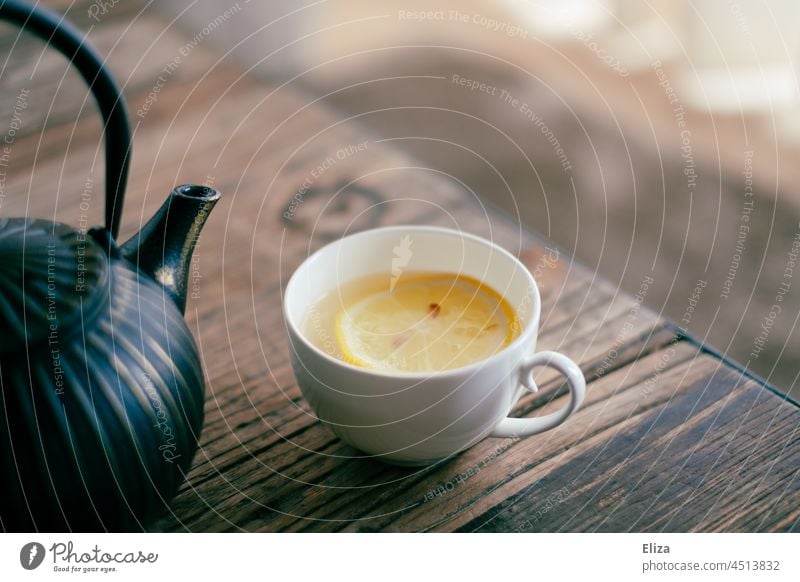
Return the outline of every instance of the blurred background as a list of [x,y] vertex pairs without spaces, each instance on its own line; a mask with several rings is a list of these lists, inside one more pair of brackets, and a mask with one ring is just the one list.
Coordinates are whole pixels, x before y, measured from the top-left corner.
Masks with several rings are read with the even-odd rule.
[[[644,299],[647,305],[797,398],[800,367],[800,173],[800,108],[797,72],[800,4],[787,0],[649,0],[440,0],[434,3],[417,0],[270,0],[158,0],[146,4],[183,31],[188,47],[219,52],[222,66],[300,88],[431,168],[468,188],[485,203],[502,209],[627,291],[636,294],[646,276],[654,279]],[[104,16],[112,10],[136,19],[142,8],[115,0],[57,1],[46,4],[67,11],[103,51],[112,48],[121,31],[102,27]],[[1,107],[6,124],[13,118],[13,95],[8,94]],[[184,65],[175,75],[190,73]]]
[[[211,35],[217,44],[258,75],[304,87],[431,167],[461,182],[486,202],[502,208],[629,292],[636,293],[647,275],[655,279],[645,303],[795,396],[800,362],[800,268],[791,261],[800,233],[800,108],[797,71],[800,5],[790,0],[650,0],[441,0],[435,3],[420,0],[274,1],[245,6],[249,17],[235,26],[221,26]],[[178,25],[197,33],[231,5],[227,0],[197,3],[185,1],[162,3]]]

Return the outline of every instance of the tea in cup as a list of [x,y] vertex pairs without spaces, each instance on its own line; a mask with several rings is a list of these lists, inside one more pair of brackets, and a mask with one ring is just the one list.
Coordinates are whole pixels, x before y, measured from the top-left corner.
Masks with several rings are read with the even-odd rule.
[[487,358],[508,346],[519,334],[519,324],[513,309],[499,292],[473,278],[455,273],[425,272],[405,272],[395,279],[385,273],[358,278],[334,289],[313,304],[306,315],[303,326],[304,334],[315,346],[344,361],[360,367],[388,372],[432,372],[461,367]]

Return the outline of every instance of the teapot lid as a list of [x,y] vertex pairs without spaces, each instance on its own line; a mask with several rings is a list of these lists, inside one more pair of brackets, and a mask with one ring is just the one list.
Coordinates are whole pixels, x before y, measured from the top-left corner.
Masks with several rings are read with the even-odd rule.
[[39,219],[0,218],[0,329],[0,352],[16,351],[37,341],[46,339],[51,343],[58,341],[58,337],[71,332],[74,326],[88,324],[88,320],[106,300],[109,277],[108,256],[93,238],[66,225]]

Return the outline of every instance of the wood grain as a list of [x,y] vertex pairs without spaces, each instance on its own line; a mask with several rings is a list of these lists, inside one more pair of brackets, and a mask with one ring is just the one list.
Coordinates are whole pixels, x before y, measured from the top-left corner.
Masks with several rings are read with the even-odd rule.
[[[187,40],[155,15],[130,8],[111,14],[90,33],[124,81],[135,127],[134,156],[122,231],[129,236],[148,218],[174,184],[191,181],[214,184],[224,195],[200,239],[195,268],[200,277],[186,313],[202,353],[207,382],[206,418],[201,446],[187,481],[154,531],[793,531],[800,516],[799,410],[771,390],[677,335],[673,325],[502,214],[486,208],[456,182],[400,154],[350,120],[343,120],[323,102],[291,86],[273,86],[254,80],[204,46],[188,55],[143,117],[134,113],[145,104],[156,74]],[[587,401],[574,419],[549,433],[523,440],[487,439],[455,458],[426,469],[402,469],[363,458],[314,420],[293,379],[280,304],[287,277],[311,251],[347,233],[384,224],[435,224],[460,228],[492,239],[519,256],[538,278],[543,298],[540,348],[560,350],[579,362],[589,382]],[[75,224],[86,218],[80,195],[91,183],[91,223],[102,216],[102,167],[99,120],[79,107],[86,91],[62,86],[59,109],[42,125],[31,124],[15,140],[0,213],[48,216]],[[560,378],[545,370],[536,377],[543,392],[523,397],[514,409],[515,415],[540,415],[561,404],[565,394]],[[27,82],[36,96],[26,116],[46,115],[55,68]],[[18,44],[0,80],[19,79],[37,53],[35,42]],[[141,55],[142,37],[158,38],[158,48]],[[337,162],[314,178],[312,172],[331,156]],[[337,152],[362,143],[362,150],[338,159]],[[0,45],[9,48],[8,32]]]

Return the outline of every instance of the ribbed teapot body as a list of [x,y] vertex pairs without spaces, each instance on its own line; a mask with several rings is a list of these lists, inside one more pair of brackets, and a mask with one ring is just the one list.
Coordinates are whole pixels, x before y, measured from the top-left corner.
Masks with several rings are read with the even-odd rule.
[[54,309],[52,323],[46,335],[11,352],[0,353],[0,472],[0,527],[7,531],[100,531],[141,530],[147,522],[164,511],[187,472],[196,449],[203,420],[204,384],[200,360],[191,334],[181,314],[163,288],[120,257],[107,262],[109,277],[106,300],[81,310],[81,317],[60,327],[57,298],[43,309]]

